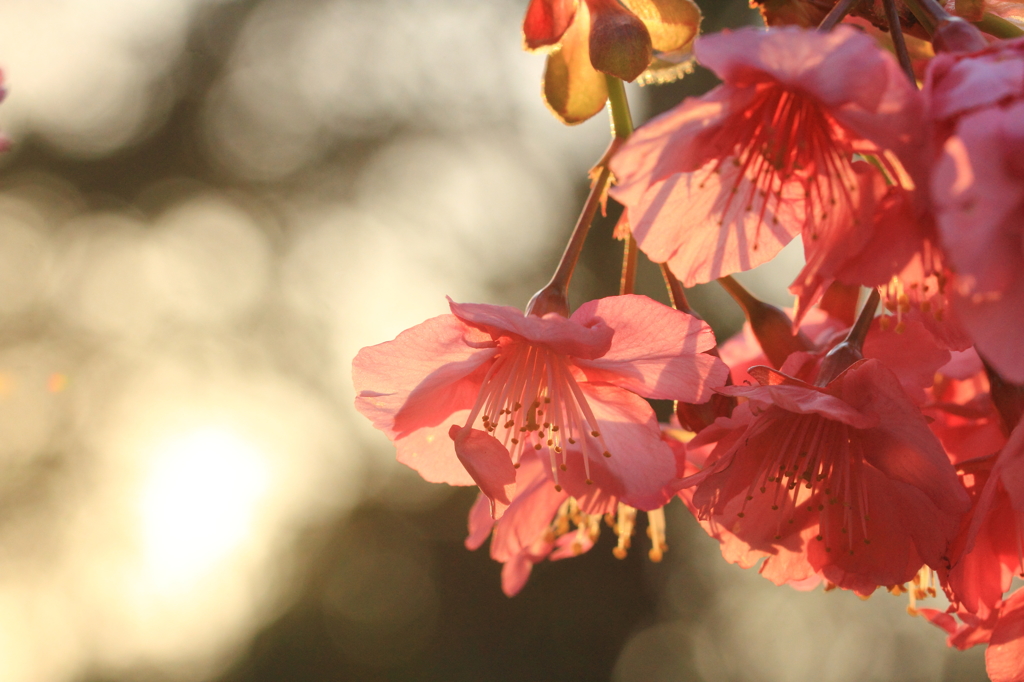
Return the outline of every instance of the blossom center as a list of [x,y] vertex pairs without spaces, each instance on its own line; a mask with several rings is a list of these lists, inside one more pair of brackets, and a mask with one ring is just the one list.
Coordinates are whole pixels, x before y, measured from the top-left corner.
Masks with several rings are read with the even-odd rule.
[[948,304],[946,291],[947,279],[940,266],[933,263],[929,260],[930,245],[925,241],[925,254],[918,259],[923,263],[916,273],[903,273],[899,276],[895,276],[887,283],[879,287],[884,313],[880,320],[880,324],[883,330],[887,329],[892,323],[890,318],[895,317],[895,332],[900,333],[906,328],[902,317],[915,308],[939,322],[944,320],[946,308]]
[[486,432],[499,440],[508,450],[516,467],[527,449],[547,450],[557,489],[561,490],[557,474],[568,469],[567,449],[582,451],[587,483],[591,483],[589,455],[595,451],[606,457],[612,457],[598,428],[598,421],[573,375],[566,357],[543,346],[512,340],[502,345],[482,385],[466,426],[473,427],[478,419]]
[[776,214],[784,201],[802,202],[803,215],[810,238],[817,239],[821,228],[829,223],[830,216],[842,215],[853,205],[858,183],[852,164],[852,148],[843,141],[844,131],[820,104],[811,98],[776,83],[760,86],[749,105],[719,128],[714,145],[728,154],[711,171],[719,173],[723,163],[733,163],[739,170],[722,216],[731,208],[752,212],[760,204],[758,230],[765,219],[770,200],[774,197]]
[[785,533],[783,528],[794,523],[795,514],[804,511],[819,514],[819,533],[815,540],[824,543],[826,553],[841,548],[853,555],[859,538],[865,545],[870,544],[867,494],[863,475],[864,451],[861,437],[857,430],[846,424],[817,415],[795,415],[783,413],[787,418],[770,419],[766,427],[757,437],[760,442],[769,444],[758,472],[753,478],[738,516],[744,517],[746,505],[758,495],[770,496],[771,510],[780,512],[775,539],[780,540]]

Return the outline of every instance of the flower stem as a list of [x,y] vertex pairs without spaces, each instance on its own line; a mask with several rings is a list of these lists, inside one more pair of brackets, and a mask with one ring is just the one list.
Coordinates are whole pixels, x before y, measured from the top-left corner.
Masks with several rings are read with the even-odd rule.
[[[615,140],[624,140],[630,136],[634,130],[630,109],[622,80],[606,74],[606,78],[611,124],[611,132]],[[623,263],[620,284],[620,295],[632,294],[635,288],[635,281],[637,262],[637,244],[631,232],[624,242]]]
[[673,307],[682,312],[690,314],[694,314],[687,301],[682,285],[671,271],[666,263],[661,263],[660,267]]
[[[556,270],[549,283],[532,297],[526,308],[526,314],[540,316],[550,313],[557,313],[567,317],[569,310],[567,295],[569,285],[588,233],[609,183],[611,174],[607,164],[602,164],[589,194]],[[617,139],[612,141],[609,151],[622,142]],[[606,152],[605,159],[610,155]]]
[[1024,29],[1022,29],[1015,24],[1001,17],[990,12],[985,12],[982,19],[977,22],[973,22],[975,26],[986,33],[998,38],[1007,39],[1024,36]]
[[926,31],[930,34],[934,33],[938,23],[942,18],[951,16],[939,5],[933,2],[929,4],[927,0],[904,0],[907,6]]
[[[569,309],[567,295],[569,284],[587,236],[598,209],[602,204],[611,179],[611,173],[608,163],[616,150],[634,130],[623,83],[620,79],[606,75],[611,117],[613,140],[599,162],[591,172],[592,187],[557,268],[549,283],[532,297],[526,308],[526,314],[540,316],[551,313],[568,316]],[[632,291],[635,274],[635,243],[631,235],[626,247],[622,287]],[[633,261],[629,282],[626,282],[627,269],[631,257]]]
[[634,294],[637,263],[637,244],[631,232],[624,241],[623,261],[621,278],[619,291],[620,295]]
[[840,0],[826,16],[818,27],[818,31],[828,32],[843,19],[852,10],[859,0]]
[[606,79],[613,137],[623,140],[633,133],[634,128],[623,82],[621,79],[605,74]]
[[905,40],[900,22],[899,14],[894,0],[884,0],[884,4],[891,37],[893,41],[896,54],[900,64],[912,84],[917,88],[917,81],[907,49]]

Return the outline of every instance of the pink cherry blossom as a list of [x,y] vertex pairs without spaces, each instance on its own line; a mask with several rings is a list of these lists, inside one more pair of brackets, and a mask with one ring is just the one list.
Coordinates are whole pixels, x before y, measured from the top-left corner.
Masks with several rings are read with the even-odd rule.
[[[895,375],[876,359],[857,362],[822,389],[765,368],[756,371],[760,386],[726,387],[719,391],[750,400],[751,416],[734,422],[731,435],[721,436],[704,470],[684,482],[695,487],[693,502],[701,519],[712,519],[733,534],[748,557],[758,553],[775,556],[772,579],[778,582],[801,582],[816,574],[841,587],[868,594],[879,585],[896,585],[910,580],[922,565],[943,566],[946,549],[970,503],[940,445],[917,408],[905,393]],[[698,447],[709,437],[703,431],[692,443]]]
[[766,31],[741,30],[703,37],[696,46],[697,58],[725,82],[702,98],[692,99],[640,128],[611,161],[618,183],[611,194],[628,208],[630,224],[641,248],[654,262],[666,262],[685,286],[704,282],[766,262],[797,234],[802,234],[809,265],[793,285],[802,296],[802,311],[819,296],[839,265],[830,262],[836,253],[856,253],[871,239],[872,231],[854,228],[871,219],[874,206],[887,191],[876,168],[853,164],[853,153],[875,154],[892,178],[903,177],[886,149],[905,158],[916,159],[920,145],[920,99],[894,60],[868,37],[842,26],[829,34],[790,28]]
[[632,294],[587,302],[568,318],[552,313],[539,317],[498,305],[450,303],[452,314],[433,318],[400,334],[394,341],[362,349],[353,362],[357,409],[395,442],[399,458],[429,481],[463,485],[477,484],[489,499],[496,519],[511,502],[517,481],[515,467],[527,452],[537,451],[546,456],[556,485],[583,499],[595,481],[604,493],[642,510],[658,508],[675,492],[668,485],[676,474],[673,454],[662,441],[653,410],[643,398],[708,401],[714,388],[723,384],[728,370],[720,360],[703,352],[716,345],[711,329],[699,319]]
[[[777,584],[788,584],[795,587],[810,589],[821,583],[821,577],[809,563],[802,546],[817,533],[816,528],[805,524],[783,543],[778,543],[770,548],[756,548],[732,531],[731,519],[721,519],[713,514],[705,515],[693,503],[695,487],[688,486],[679,491],[679,496],[707,534],[718,541],[723,558],[744,568],[750,568],[762,561],[759,571],[761,575]],[[721,452],[735,445],[755,418],[749,402],[738,405],[731,417],[720,418],[687,444],[685,468],[681,475],[694,476]]]

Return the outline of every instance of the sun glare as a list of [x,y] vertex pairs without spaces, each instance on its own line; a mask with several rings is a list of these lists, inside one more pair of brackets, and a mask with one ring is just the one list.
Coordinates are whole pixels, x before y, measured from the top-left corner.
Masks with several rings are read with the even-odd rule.
[[153,458],[141,496],[141,517],[146,564],[155,582],[163,588],[173,590],[194,583],[225,559],[244,546],[251,532],[258,504],[267,492],[269,480],[269,463],[267,457],[255,447],[228,430],[208,428],[191,432],[169,440],[159,447]]

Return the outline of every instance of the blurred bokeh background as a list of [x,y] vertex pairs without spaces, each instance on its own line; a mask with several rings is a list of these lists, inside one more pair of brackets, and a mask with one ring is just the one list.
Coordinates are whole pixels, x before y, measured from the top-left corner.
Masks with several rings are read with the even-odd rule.
[[[394,462],[392,445],[353,412],[349,366],[356,350],[446,310],[445,298],[522,305],[550,274],[586,192],[586,171],[608,143],[608,122],[603,116],[571,130],[558,125],[538,98],[543,58],[521,52],[519,28],[526,0],[0,0],[0,61],[11,93],[0,109],[0,126],[15,144],[0,160],[0,682],[429,680],[821,681],[985,679],[980,652],[949,654],[939,631],[904,614],[905,600],[880,593],[864,604],[851,594],[799,593],[727,564],[677,502],[668,509],[670,551],[660,565],[647,562],[641,526],[634,553],[614,560],[610,533],[583,558],[539,565],[522,594],[509,600],[500,592],[500,565],[461,545],[474,490],[428,485]],[[573,289],[576,302],[616,292],[620,246],[610,240],[615,212],[598,223]],[[714,77],[700,70],[677,85],[629,90],[638,121],[714,85]],[[723,337],[738,328],[740,313],[714,285],[692,291],[693,302]],[[744,281],[779,304],[799,253],[789,251],[771,273],[751,273]],[[756,21],[744,0],[704,1],[709,29]],[[656,269],[646,264],[639,275],[641,292],[665,299]]]

